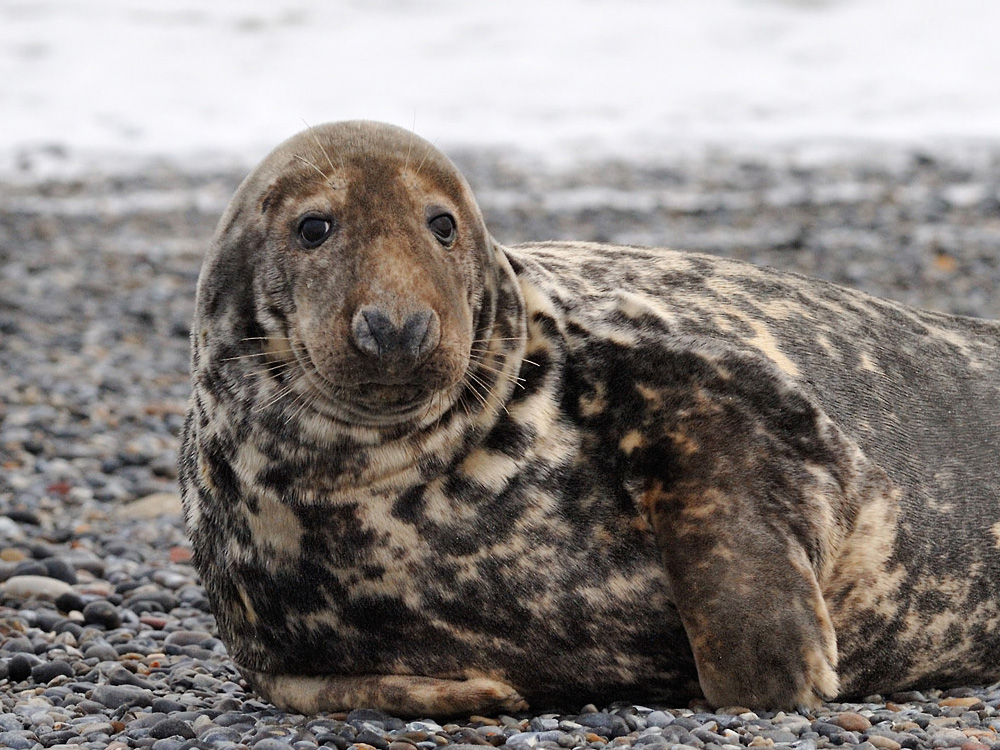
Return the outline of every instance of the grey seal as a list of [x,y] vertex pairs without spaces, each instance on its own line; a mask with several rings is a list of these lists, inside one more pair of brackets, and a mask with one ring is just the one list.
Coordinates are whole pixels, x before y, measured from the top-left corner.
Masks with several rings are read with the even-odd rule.
[[715,257],[666,250],[566,242],[502,246],[491,237],[465,178],[441,152],[408,131],[368,121],[314,127],[282,143],[244,180],[220,223],[199,279],[192,337],[192,394],[182,444],[180,481],[195,559],[230,653],[250,684],[275,704],[308,713],[368,706],[402,714],[460,714],[611,700],[788,708],[840,697],[1000,679],[1000,324],[921,311],[817,280]]

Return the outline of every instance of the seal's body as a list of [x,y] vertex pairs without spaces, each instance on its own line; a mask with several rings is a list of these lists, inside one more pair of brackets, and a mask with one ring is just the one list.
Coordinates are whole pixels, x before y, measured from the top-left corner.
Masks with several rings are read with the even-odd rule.
[[1000,399],[1000,324],[923,312],[826,283],[723,259],[664,251],[566,242],[502,248],[489,237],[468,185],[444,156],[408,132],[374,123],[342,123],[309,130],[278,147],[244,182],[224,216],[201,275],[193,333],[193,395],[183,438],[181,482],[196,561],[217,616],[221,635],[250,683],[273,702],[305,712],[373,706],[400,713],[449,714],[618,699],[678,703],[703,694],[712,704],[786,708],[830,698],[1000,678]]

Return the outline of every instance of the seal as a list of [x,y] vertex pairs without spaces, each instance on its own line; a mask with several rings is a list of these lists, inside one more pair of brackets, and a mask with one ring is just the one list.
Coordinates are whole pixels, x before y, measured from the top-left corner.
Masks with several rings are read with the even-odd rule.
[[720,258],[664,250],[564,242],[503,247],[492,239],[467,182],[441,152],[405,130],[365,121],[316,126],[280,145],[243,182],[222,218],[200,276],[192,335],[192,394],[182,442],[180,477],[194,559],[214,608],[221,637],[251,686],[277,705],[306,713],[369,706],[400,714],[456,715],[626,699],[666,705],[702,697],[714,705],[788,709],[828,699],[997,680],[1000,668],[1000,323],[928,313],[812,279]]

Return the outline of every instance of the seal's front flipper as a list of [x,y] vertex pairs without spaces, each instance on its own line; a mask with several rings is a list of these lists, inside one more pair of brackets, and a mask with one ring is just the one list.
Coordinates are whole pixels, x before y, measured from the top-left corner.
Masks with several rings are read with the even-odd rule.
[[326,711],[347,711],[357,708],[372,708],[403,716],[453,716],[517,711],[527,709],[528,705],[513,687],[492,679],[476,678],[465,680],[450,680],[408,675],[308,676],[284,674],[268,674],[242,669],[242,673],[251,686],[263,697],[279,707],[308,715]]
[[727,493],[688,481],[667,491],[656,481],[641,497],[656,534],[676,603],[695,656],[700,684],[707,700],[715,706],[741,706],[770,709],[812,706],[837,694],[835,632],[806,551],[789,530],[790,519],[768,518],[742,488],[730,487]]

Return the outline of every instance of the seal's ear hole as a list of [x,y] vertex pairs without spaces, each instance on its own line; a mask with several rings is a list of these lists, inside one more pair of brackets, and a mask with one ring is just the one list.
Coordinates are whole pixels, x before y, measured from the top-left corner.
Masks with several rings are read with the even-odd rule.
[[326,217],[311,215],[307,215],[300,220],[297,229],[298,238],[302,246],[306,249],[314,249],[319,246],[332,234],[334,227],[334,222]]
[[446,247],[450,247],[456,239],[457,231],[456,223],[454,218],[450,213],[444,212],[434,213],[428,221],[428,226],[440,244]]

